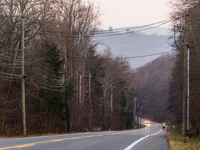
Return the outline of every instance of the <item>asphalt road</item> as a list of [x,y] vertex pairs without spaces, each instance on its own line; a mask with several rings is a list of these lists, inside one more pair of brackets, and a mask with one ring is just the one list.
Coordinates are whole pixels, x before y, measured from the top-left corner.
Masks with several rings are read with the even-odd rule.
[[165,135],[166,131],[162,131],[162,125],[154,122],[150,122],[147,127],[140,129],[120,131],[96,132],[92,132],[73,134],[58,135],[50,136],[44,136],[36,137],[20,138],[4,139],[0,139],[0,150],[14,150],[18,149],[23,150],[162,150],[169,150]]

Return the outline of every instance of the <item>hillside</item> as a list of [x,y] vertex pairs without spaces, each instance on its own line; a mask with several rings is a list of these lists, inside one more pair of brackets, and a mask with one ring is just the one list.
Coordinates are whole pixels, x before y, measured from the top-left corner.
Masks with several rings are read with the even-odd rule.
[[[101,43],[98,47],[98,52],[100,53],[108,46],[110,47],[112,52],[113,52],[114,56],[131,57],[146,55],[168,51],[171,49],[170,46],[170,42],[167,35],[159,35],[155,34],[149,35],[142,33],[128,33],[130,34],[126,34],[114,36],[109,36],[97,39],[101,41]],[[158,55],[154,56],[146,57],[139,58],[129,59],[131,66],[135,68],[145,64],[146,63],[158,57]]]

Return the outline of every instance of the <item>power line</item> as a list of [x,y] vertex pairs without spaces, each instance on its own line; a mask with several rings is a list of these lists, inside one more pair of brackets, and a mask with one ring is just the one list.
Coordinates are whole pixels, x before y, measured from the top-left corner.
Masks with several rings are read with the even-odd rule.
[[4,66],[10,67],[8,66],[12,67],[15,66],[19,67],[20,65],[21,64],[17,64],[13,63],[14,64],[6,63],[1,63],[0,65],[4,65],[1,67],[6,67]]
[[14,79],[4,78],[0,77],[0,81],[1,80],[8,82],[12,81],[15,82],[19,82],[20,83],[22,81]]
[[[126,57],[114,57],[108,59],[133,59],[137,58],[148,57],[152,56],[157,55],[168,53],[173,51],[175,50],[169,50],[171,51],[159,52],[161,53],[156,53],[145,55],[138,56]],[[70,58],[84,59],[94,59],[92,58],[78,57],[75,57],[67,56]],[[103,57],[102,59],[104,59]],[[105,59],[107,59],[106,57]]]
[[15,74],[8,73],[2,72],[0,72],[0,74],[2,74],[14,76],[19,76],[21,75]]
[[[28,65],[27,69],[31,68],[32,69],[36,71],[36,73],[40,72],[38,73],[43,74],[50,76],[54,78],[58,78],[54,75],[52,75],[53,71],[54,72],[53,70],[51,74],[47,72],[48,71],[50,71],[48,69],[44,69],[43,67],[43,69],[39,68],[39,65],[32,67],[32,65],[28,63],[26,64],[31,66],[29,67]],[[62,72],[56,72],[54,73],[63,74],[63,72]]]
[[[137,27],[133,27],[117,29],[113,32],[113,31],[106,30],[100,31],[92,31],[85,34],[89,34],[88,35],[84,35],[81,37],[87,37],[92,36],[97,37],[114,36],[120,35],[133,33],[142,31],[147,30],[161,26],[170,22],[172,21],[169,20],[166,20],[162,21],[150,24]],[[44,31],[40,30],[37,30],[40,35],[58,36],[61,37],[73,37],[77,35],[81,35],[79,33],[75,32],[73,33],[75,34],[70,35],[70,33],[66,32],[55,31],[43,30]],[[137,30],[132,30],[128,32],[126,30],[128,29],[135,29]],[[34,30],[30,30],[28,31],[33,31],[37,29],[32,29]],[[158,25],[156,26],[151,26],[153,25]],[[144,27],[149,27],[147,28]]]
[[[149,24],[140,26],[132,27],[126,27],[122,28],[114,29],[115,33],[118,32],[124,32],[128,29],[132,30],[135,29],[139,29],[144,28],[149,26],[153,26],[154,25],[163,23],[168,22],[170,22],[169,18],[168,20],[165,20],[154,23]],[[100,30],[96,31],[91,31],[88,33],[97,35],[100,34],[104,34],[111,33],[112,35],[113,31],[109,30],[103,30],[99,31]],[[52,33],[65,34],[72,34],[69,32],[56,31],[44,30],[40,30],[40,32],[48,33]],[[73,32],[74,35],[79,35],[78,32],[74,31],[76,32]],[[31,30],[30,30],[28,31],[33,31]],[[33,30],[35,30],[34,28]]]
[[[125,27],[116,29],[112,29],[116,31],[125,30],[126,32],[126,29],[138,29],[143,28],[149,26],[154,26],[154,25],[166,22],[171,21],[168,19],[166,20],[165,20],[153,23],[139,26],[131,27]],[[109,31],[111,30],[103,30],[104,32]]]
[[[55,91],[62,92],[64,91],[61,89],[60,90],[52,89],[37,85],[30,83],[26,81],[26,84],[28,84],[32,86],[38,87],[38,88],[47,90],[51,91]],[[7,78],[9,77],[4,78],[0,76],[0,80],[7,82],[13,81],[11,82],[16,82],[20,83],[21,81],[21,79],[17,80],[17,78]],[[62,87],[61,86],[61,88],[62,88]]]
[[[109,36],[113,36],[117,35],[126,34],[138,32],[151,29],[154,28],[156,28],[165,24],[169,23],[171,21],[164,21],[166,22],[162,22],[158,25],[157,26],[153,26],[145,25],[137,28],[136,26],[135,29],[136,30],[131,30],[127,32],[128,31],[122,31],[124,30],[120,31],[115,31],[115,30],[112,32],[109,33],[111,34],[103,33],[100,34],[106,34],[104,35],[95,34],[95,37],[100,37]],[[131,28],[127,28],[125,29],[129,29]],[[135,27],[130,27],[133,28]],[[146,28],[147,27],[149,28]]]
[[21,68],[20,66],[10,66],[4,65],[3,68],[13,68],[13,67],[18,69],[22,69]]
[[146,55],[139,56],[131,57],[127,57],[123,59],[131,59],[136,58],[147,57],[157,55],[168,53],[173,51],[175,50],[172,50],[168,51],[157,53]]
[[62,86],[58,85],[60,86],[56,85],[50,85],[47,83],[42,82],[31,77],[29,78],[40,84],[42,84],[48,87],[52,87],[57,88],[65,87],[66,86]]
[[13,58],[9,56],[5,56],[4,54],[0,54],[1,57],[2,55],[2,59],[6,60],[10,60],[15,61],[20,63],[20,60],[16,60],[16,58]]

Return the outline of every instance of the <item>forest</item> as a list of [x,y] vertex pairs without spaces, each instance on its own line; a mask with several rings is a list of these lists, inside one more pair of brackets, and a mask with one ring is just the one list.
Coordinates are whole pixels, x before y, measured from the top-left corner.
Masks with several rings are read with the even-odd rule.
[[[111,51],[108,47],[103,54],[97,54],[96,49],[98,42],[93,41],[93,36],[101,24],[99,20],[100,10],[90,1],[86,2],[81,0],[21,0],[17,1],[13,0],[1,0],[0,5],[0,33],[1,37],[0,44],[0,85],[1,100],[0,103],[0,132],[1,136],[9,136],[22,135],[23,125],[26,124],[26,134],[64,133],[69,132],[79,132],[86,131],[86,127],[89,131],[106,130],[119,130],[132,128],[131,108],[130,104],[135,96],[135,91],[133,86],[128,83],[132,80],[132,69],[127,61],[118,57],[113,58]],[[22,80],[25,80],[25,104],[23,102]],[[23,110],[23,103],[25,106],[25,120],[22,119]],[[25,72],[21,72],[24,68]]]
[[138,111],[140,112],[145,119],[152,120],[158,122],[162,123],[160,122],[170,121],[170,114],[167,110],[169,106],[169,102],[168,101],[170,97],[169,98],[169,93],[171,76],[172,72],[171,71],[174,65],[174,55],[173,53],[171,54],[163,55],[152,61],[143,66],[140,67],[135,70],[135,75],[132,83],[136,89],[136,93],[137,103],[139,103]]

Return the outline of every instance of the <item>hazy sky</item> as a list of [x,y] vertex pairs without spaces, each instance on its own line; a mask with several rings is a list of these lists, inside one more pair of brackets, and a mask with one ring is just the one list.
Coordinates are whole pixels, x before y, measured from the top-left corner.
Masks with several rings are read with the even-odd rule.
[[92,1],[96,4],[100,6],[100,10],[102,11],[101,22],[102,20],[102,28],[104,29],[108,29],[110,25],[114,28],[125,27],[129,27],[143,25],[149,24],[165,20],[169,18],[169,14],[170,10],[168,5],[167,4],[169,0],[90,0]]

